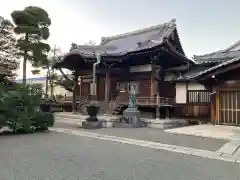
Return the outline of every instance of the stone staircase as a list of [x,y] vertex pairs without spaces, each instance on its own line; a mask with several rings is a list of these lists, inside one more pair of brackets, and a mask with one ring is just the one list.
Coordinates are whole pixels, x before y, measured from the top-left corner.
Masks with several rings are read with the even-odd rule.
[[69,112],[57,112],[59,113],[54,113],[55,119],[56,122],[60,122],[68,124],[75,124],[81,126],[82,126],[82,124],[85,120],[87,117],[87,115],[78,114],[74,114]]
[[[61,123],[76,125],[79,125],[77,126],[82,127],[82,123],[85,122],[88,115],[84,115],[79,113],[80,114],[73,114],[69,112],[61,112],[59,113],[54,113],[56,123],[60,122]],[[106,128],[107,127],[115,127],[115,123],[118,123],[120,118],[121,117],[110,115],[98,115],[98,120],[102,122],[102,126]]]

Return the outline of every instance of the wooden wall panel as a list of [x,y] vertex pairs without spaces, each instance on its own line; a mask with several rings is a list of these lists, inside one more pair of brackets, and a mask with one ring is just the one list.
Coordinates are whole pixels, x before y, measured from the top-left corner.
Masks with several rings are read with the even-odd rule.
[[105,100],[105,77],[100,77],[98,78],[97,89],[97,98],[100,102],[101,101]]
[[140,80],[139,83],[139,93],[135,95],[138,97],[149,97],[150,99],[151,89],[151,80],[149,79],[145,79],[147,80]]
[[110,86],[110,95],[109,99],[111,100],[115,100],[118,95],[119,97],[119,91],[117,89],[117,83],[116,79],[111,79]]
[[176,96],[176,88],[174,83],[168,82],[161,82],[160,85],[160,96],[163,97],[167,97],[172,98]]
[[81,92],[83,97],[88,96],[89,96],[90,92],[90,83],[82,83],[81,89],[82,87]]
[[179,104],[174,107],[174,109],[173,116],[177,117],[190,118],[197,118],[202,119],[202,118],[211,120],[210,119],[210,104],[203,105],[191,104]]

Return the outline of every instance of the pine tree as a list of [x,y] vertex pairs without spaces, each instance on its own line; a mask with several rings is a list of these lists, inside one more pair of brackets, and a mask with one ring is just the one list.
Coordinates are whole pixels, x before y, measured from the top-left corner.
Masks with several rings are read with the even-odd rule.
[[14,27],[12,23],[9,20],[5,19],[2,18],[2,20],[0,23],[0,65],[8,69],[5,70],[13,71],[17,70],[19,66],[20,56],[18,55],[19,51],[19,50],[16,46],[16,39],[14,33]]
[[49,26],[51,25],[51,21],[49,17],[47,12],[43,9],[38,7],[30,6],[28,8],[27,6],[24,10],[18,11],[13,11],[11,15],[14,22],[16,26],[14,30],[15,32],[19,37],[17,44],[18,47],[20,48],[21,54],[23,57],[23,84],[26,84],[26,69],[27,61],[28,61],[35,67],[41,67],[42,65],[47,63],[47,53],[49,52],[50,48],[51,47],[47,44],[43,42],[49,38]]
[[[60,85],[62,87],[66,90],[72,92],[73,92],[74,88],[74,73],[76,72],[72,71],[71,72],[67,74],[61,69],[63,68],[58,68],[59,71],[61,75],[59,76],[58,77],[55,82],[56,85]],[[78,48],[78,45],[75,43],[71,43],[70,51],[71,51]],[[56,60],[60,62],[63,57],[62,56],[58,56]],[[78,83],[77,86],[79,86]]]

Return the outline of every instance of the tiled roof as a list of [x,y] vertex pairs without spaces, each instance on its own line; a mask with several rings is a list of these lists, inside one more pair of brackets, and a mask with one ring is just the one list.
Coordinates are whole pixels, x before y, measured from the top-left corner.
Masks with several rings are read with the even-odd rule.
[[192,78],[198,77],[198,76],[206,74],[213,71],[214,70],[219,69],[217,68],[222,68],[223,67],[231,64],[240,60],[240,56],[235,58],[234,58],[230,60],[228,60],[217,65],[209,68],[205,70],[200,72],[193,77]]
[[209,63],[221,63],[225,61],[229,60],[236,57],[240,56],[240,41],[237,42],[227,48],[223,50],[218,51],[203,55],[198,56],[194,56],[194,61],[195,59],[196,64]]
[[195,57],[194,59],[196,63],[196,64],[209,63],[221,63],[227,61],[236,57],[240,56],[240,51],[231,51],[227,52],[220,52],[213,54],[210,56],[206,56],[198,58]]
[[165,38],[168,38],[173,32],[176,28],[176,26],[175,19],[170,20],[172,21],[166,23],[135,31],[123,34],[110,37],[103,37],[101,42],[99,46],[84,46],[80,45],[77,49],[71,50],[75,53],[79,53],[82,55],[91,57],[97,50],[100,51],[103,56],[106,55],[110,55],[117,56],[126,54],[126,53],[138,51],[151,48],[160,45],[164,42]]
[[206,74],[223,67],[229,65],[238,61],[240,61],[240,56],[235,58],[234,58],[218,64],[214,66],[210,67],[204,67],[196,69],[193,68],[189,70],[190,71],[186,73],[181,77],[177,78],[177,80],[184,80],[182,79],[189,80],[194,79],[198,77]]

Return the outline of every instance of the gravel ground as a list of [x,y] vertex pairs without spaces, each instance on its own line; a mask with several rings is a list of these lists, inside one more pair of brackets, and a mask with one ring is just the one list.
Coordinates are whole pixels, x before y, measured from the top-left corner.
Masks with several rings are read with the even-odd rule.
[[[161,129],[145,128],[101,128],[103,129],[87,130],[88,131],[110,135],[137,139],[141,140],[145,140],[158,142],[166,144],[170,144],[174,145],[183,146],[191,148],[203,149],[204,150],[216,151],[221,148],[224,144],[228,142],[228,141],[223,140],[215,139],[200,137],[184,135],[173,134],[165,132]],[[86,131],[86,130],[78,128],[76,125],[60,123],[56,123],[55,127],[59,127],[77,129],[84,131]]]
[[0,136],[0,180],[81,180],[158,180],[227,180],[240,180],[240,165],[216,160],[211,160],[193,156],[164,151],[157,150],[107,141],[98,140],[60,133],[48,132],[50,133],[44,133],[16,136]]

